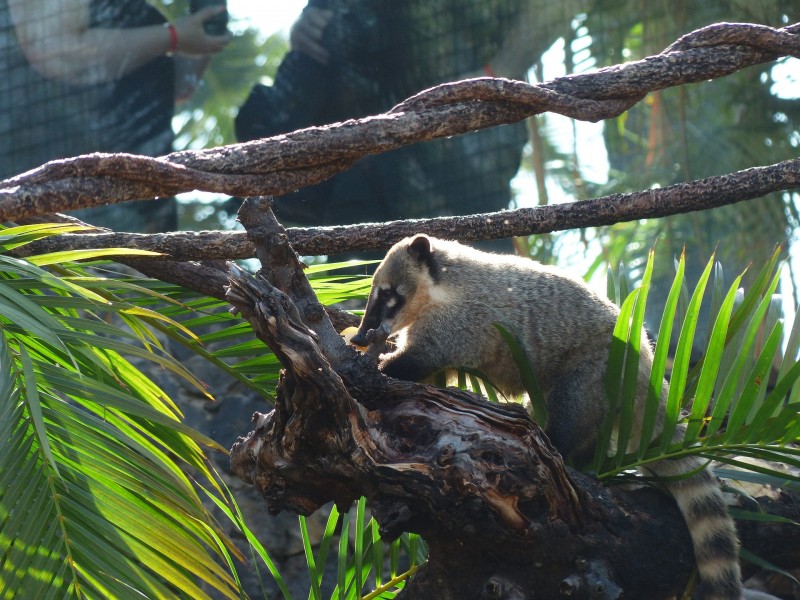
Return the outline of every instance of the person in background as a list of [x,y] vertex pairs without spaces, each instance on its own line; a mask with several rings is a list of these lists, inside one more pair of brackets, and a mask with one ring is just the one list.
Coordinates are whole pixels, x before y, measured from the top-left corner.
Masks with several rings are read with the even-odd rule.
[[[413,94],[440,83],[489,75],[523,78],[535,55],[532,51],[508,46],[520,43],[518,33],[528,33],[529,0],[409,0],[405,2],[384,2],[372,0],[311,0],[290,32],[290,52],[284,57],[272,86],[256,84],[235,120],[239,141],[267,137],[311,126],[382,113]],[[362,159],[350,169],[316,186],[307,187],[275,199],[275,214],[287,225],[334,225],[480,213],[507,209],[511,198],[510,181],[517,172],[528,133],[524,122],[418,144]],[[482,244],[485,249],[511,250],[511,243]],[[517,61],[497,60],[507,54]]]
[[[176,101],[187,98],[198,85],[211,56],[226,48],[230,35],[208,35],[203,24],[226,10],[225,5],[206,8],[170,23],[156,8],[141,0],[0,0],[0,179],[11,177],[52,160],[93,152],[125,152],[158,157],[171,151],[174,136],[171,125]],[[75,211],[76,216],[95,225],[137,232],[167,231],[177,229],[177,211],[174,199],[155,199]]]

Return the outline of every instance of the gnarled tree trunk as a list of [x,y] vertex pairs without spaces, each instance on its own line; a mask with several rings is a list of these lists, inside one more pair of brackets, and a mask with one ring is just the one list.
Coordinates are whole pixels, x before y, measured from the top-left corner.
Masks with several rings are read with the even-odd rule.
[[386,378],[377,371],[374,357],[345,346],[315,298],[285,234],[272,215],[267,201],[249,200],[239,213],[264,267],[255,278],[240,271],[231,275],[227,299],[244,315],[285,366],[273,412],[254,415],[254,430],[235,444],[230,458],[234,473],[261,489],[270,512],[289,510],[307,515],[331,500],[346,508],[356,497],[365,496],[386,540],[408,531],[422,534],[430,549],[429,559],[402,592],[401,598],[615,598],[664,599],[683,590],[695,563],[684,521],[670,497],[652,489],[605,488],[592,479],[567,469],[540,429],[520,406],[491,403],[472,393],[451,388],[443,389]]

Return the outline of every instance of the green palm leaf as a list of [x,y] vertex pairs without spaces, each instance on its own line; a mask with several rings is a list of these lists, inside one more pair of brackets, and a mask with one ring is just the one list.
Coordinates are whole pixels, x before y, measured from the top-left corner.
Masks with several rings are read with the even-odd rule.
[[[0,598],[80,597],[85,598],[178,597],[194,598],[239,597],[238,582],[230,570],[233,545],[197,496],[201,487],[186,474],[189,468],[219,490],[203,448],[221,449],[218,445],[182,424],[177,407],[125,357],[151,361],[200,386],[199,382],[175,360],[145,344],[144,329],[125,330],[97,315],[125,315],[129,319],[167,323],[177,331],[187,331],[181,325],[133,306],[104,291],[92,291],[96,275],[88,288],[82,287],[82,268],[68,264],[57,267],[70,281],[55,276],[33,263],[48,264],[50,259],[28,261],[3,255],[0,276],[0,430],[5,448],[0,458]],[[64,228],[39,226],[3,230],[0,240],[4,252],[49,234],[60,233]]]
[[[598,470],[601,478],[607,478],[631,468],[667,458],[694,455],[732,465],[760,481],[774,483],[800,479],[769,462],[800,466],[800,453],[793,445],[800,434],[800,384],[800,364],[796,361],[800,340],[800,326],[796,323],[789,338],[786,353],[779,362],[774,388],[766,389],[783,337],[783,327],[774,310],[776,304],[774,295],[780,276],[777,250],[763,266],[746,294],[739,293],[740,277],[722,295],[721,268],[715,270],[716,305],[712,311],[713,326],[702,357],[689,371],[689,354],[698,317],[700,299],[707,285],[713,260],[709,262],[686,307],[671,380],[666,426],[663,435],[651,443],[646,442],[652,435],[645,435],[638,452],[626,456],[605,470]],[[683,281],[682,258],[664,312],[659,333],[645,415],[655,415],[660,401],[656,383],[661,380],[670,333],[670,324],[675,316],[678,293]],[[609,361],[610,394],[623,395],[625,358],[636,354],[629,338],[627,350],[612,351]],[[640,297],[635,289],[623,305],[618,329],[624,332],[631,319],[631,304]],[[681,420],[680,407],[689,405],[686,434],[681,442],[672,442],[672,432]],[[605,428],[598,443],[599,447],[609,447],[613,433]],[[645,433],[653,423],[645,416]],[[738,472],[726,470],[726,476]]]
[[694,291],[688,304],[680,334],[673,365],[672,374],[666,408],[664,428],[662,434],[662,449],[666,449],[672,437],[680,417],[680,411],[685,401],[684,395],[688,378],[688,372],[695,332],[699,316],[701,303],[714,262],[713,256],[707,264]]
[[632,297],[635,301],[630,321],[625,322],[629,325],[628,331],[622,334],[622,344],[626,351],[623,370],[622,391],[622,396],[619,402],[620,406],[616,461],[618,466],[624,462],[624,456],[634,429],[633,419],[634,419],[636,396],[638,385],[639,362],[641,347],[645,308],[653,267],[653,259],[654,255],[651,251],[646,267],[638,294]]
[[719,373],[727,335],[727,331],[734,305],[736,295],[742,276],[740,275],[734,281],[717,311],[712,310],[712,314],[716,314],[707,352],[708,360],[704,362],[700,375],[696,394],[694,398],[690,417],[685,438],[687,444],[692,443],[698,436],[704,421],[706,411],[711,401],[715,382]]
[[[46,236],[76,230],[59,225],[39,225],[0,230],[0,369],[0,420],[0,433],[10,450],[0,458],[0,597],[50,597],[125,598],[135,597],[238,598],[241,594],[233,556],[237,552],[199,499],[206,496],[239,531],[288,597],[288,590],[268,552],[248,529],[238,508],[204,454],[205,449],[224,451],[219,445],[183,424],[178,406],[130,361],[148,361],[192,383],[206,395],[203,383],[164,351],[163,335],[185,346],[263,394],[273,389],[282,365],[253,336],[250,326],[227,313],[227,304],[163,282],[107,270],[104,251],[22,258],[1,254]],[[349,264],[310,267],[310,278],[326,304],[367,295],[370,279],[337,274],[337,267],[353,269]],[[374,528],[367,526],[357,551],[362,582],[382,552],[372,539]],[[354,594],[357,580],[352,554],[344,561],[348,594]],[[320,565],[325,563],[328,552],[320,552]],[[81,258],[83,263],[63,263]]]
[[[659,410],[669,348],[669,343],[662,343],[656,345],[648,389],[648,395],[643,415],[642,430],[638,455],[640,459],[647,449],[653,436]],[[658,333],[658,340],[670,340],[672,336],[673,325],[683,287],[685,264],[685,257],[683,252],[677,264],[676,274],[670,289]]]
[[620,408],[620,404],[631,391],[626,389],[625,372],[625,363],[626,355],[632,360],[635,352],[635,359],[638,365],[638,350],[631,348],[631,352],[626,352],[631,319],[639,294],[638,288],[632,292],[623,302],[611,342],[606,379],[606,387],[608,402],[608,415],[601,430],[595,452],[595,471],[599,473],[601,465],[609,451],[614,449],[617,442],[616,438],[615,425]]
[[[743,341],[738,345],[737,355],[732,366],[725,379],[723,385],[718,394],[710,420],[707,435],[712,435],[720,428],[730,408],[740,403],[741,399],[736,399],[737,384],[756,341],[758,333],[771,302],[771,297],[779,281],[779,273],[775,273],[768,290],[755,310],[745,331]],[[744,303],[736,315],[741,316]],[[744,410],[749,410],[749,405],[745,404]]]

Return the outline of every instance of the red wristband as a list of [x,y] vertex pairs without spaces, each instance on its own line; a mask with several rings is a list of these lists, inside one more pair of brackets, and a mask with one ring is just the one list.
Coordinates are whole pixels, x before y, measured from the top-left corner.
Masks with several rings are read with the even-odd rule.
[[167,55],[171,56],[178,50],[179,44],[178,36],[176,28],[172,23],[168,22],[163,25],[167,28],[170,36],[170,46]]

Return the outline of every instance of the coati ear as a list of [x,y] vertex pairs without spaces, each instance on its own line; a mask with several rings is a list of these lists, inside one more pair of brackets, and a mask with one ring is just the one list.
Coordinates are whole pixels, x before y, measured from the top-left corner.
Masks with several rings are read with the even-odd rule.
[[425,263],[430,262],[430,258],[432,253],[431,241],[429,237],[423,234],[419,234],[412,239],[407,249],[408,253],[419,263]]

